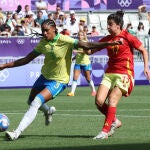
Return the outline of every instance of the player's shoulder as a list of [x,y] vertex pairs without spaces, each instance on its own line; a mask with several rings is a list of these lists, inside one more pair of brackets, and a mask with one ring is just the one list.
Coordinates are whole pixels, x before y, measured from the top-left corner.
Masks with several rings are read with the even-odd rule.
[[62,40],[67,39],[74,39],[70,36],[61,34],[60,32],[59,35],[59,39],[64,39]]
[[122,29],[121,36],[123,36],[127,38],[134,38],[135,36],[130,33],[126,30],[124,29],[123,31]]
[[74,42],[78,39],[72,38],[72,37],[67,35],[59,34],[59,38],[58,42],[61,42],[59,41],[66,43],[76,43]]
[[44,45],[49,42],[43,37],[44,38],[41,38],[39,43],[40,45]]
[[103,42],[111,40],[113,38],[112,35],[106,35],[106,36],[99,39],[99,42]]

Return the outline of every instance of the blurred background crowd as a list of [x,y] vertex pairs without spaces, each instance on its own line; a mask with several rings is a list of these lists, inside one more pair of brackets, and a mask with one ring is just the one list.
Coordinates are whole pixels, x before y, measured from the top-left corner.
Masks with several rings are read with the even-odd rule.
[[[1,7],[0,10],[0,36],[8,37],[17,36],[28,36],[32,33],[36,32],[41,33],[41,25],[44,20],[49,18],[50,19],[54,19],[56,23],[59,32],[66,35],[73,36],[77,35],[77,33],[81,30],[83,30],[87,35],[88,36],[102,36],[107,34],[107,13],[100,22],[98,18],[97,19],[95,14],[92,14],[92,12],[88,12],[88,16],[82,15],[76,15],[76,13],[73,9],[68,12],[62,11],[60,6],[58,3],[56,6],[55,11],[49,12],[47,3],[43,0],[38,0],[40,1],[36,1],[35,6],[36,6],[36,10],[32,11],[30,7],[28,4],[23,7],[20,5],[17,6],[16,10],[12,11],[3,11]],[[138,12],[133,14],[132,18],[129,18],[132,16],[124,14],[124,21],[125,23],[124,28],[126,29],[132,34],[139,37],[145,35],[143,36],[150,34],[149,30],[150,28],[150,19],[148,11],[146,9],[146,5],[142,5],[138,7]]]
[[27,36],[34,32],[42,33],[41,32],[41,25],[44,20],[49,18],[55,20],[57,27],[59,32],[63,34],[72,36],[77,34],[80,30],[84,30],[87,34],[88,35],[92,36],[96,36],[100,35],[96,28],[97,27],[93,25],[90,30],[89,28],[88,30],[87,22],[86,18],[82,17],[81,18],[77,17],[76,18],[76,14],[74,10],[72,10],[68,13],[63,12],[60,7],[59,4],[56,6],[56,11],[50,12],[48,10],[47,5],[44,1],[38,2],[36,2],[36,10],[34,11],[31,10],[29,5],[25,5],[23,9],[21,5],[17,6],[16,10],[12,11],[6,11],[4,12],[1,7],[0,10],[0,36],[8,36],[6,37],[15,36]]

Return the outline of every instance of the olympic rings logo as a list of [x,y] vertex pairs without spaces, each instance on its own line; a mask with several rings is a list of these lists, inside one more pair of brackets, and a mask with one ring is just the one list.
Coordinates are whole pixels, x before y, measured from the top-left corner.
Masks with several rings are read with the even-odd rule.
[[9,72],[6,70],[2,71],[0,71],[0,81],[4,82],[9,76]]
[[24,44],[25,43],[25,39],[18,39],[15,41],[19,44]]
[[122,7],[128,7],[132,4],[132,0],[118,0],[118,4]]

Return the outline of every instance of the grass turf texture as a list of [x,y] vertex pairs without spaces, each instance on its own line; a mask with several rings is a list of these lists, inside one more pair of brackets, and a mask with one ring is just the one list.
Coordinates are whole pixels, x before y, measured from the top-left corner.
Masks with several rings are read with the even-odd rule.
[[[92,138],[97,135],[103,126],[104,116],[99,113],[96,108],[94,104],[94,97],[90,96],[90,87],[77,87],[76,93],[74,97],[67,97],[66,95],[70,90],[70,88],[66,89],[61,95],[57,96],[57,98],[47,103],[49,105],[54,105],[57,110],[53,117],[53,122],[48,126],[44,126],[44,119],[43,114],[39,111],[38,115],[31,125],[25,130],[18,140],[14,141],[6,141],[4,132],[0,132],[0,150],[55,150],[119,150],[142,150],[140,149],[149,150],[150,148],[150,86],[135,86],[134,90],[130,97],[126,98],[122,98],[118,106],[117,115],[124,125],[119,129],[117,129],[114,135],[106,140],[93,140]],[[12,130],[16,128],[25,111],[26,111],[28,107],[26,103],[30,90],[31,89],[0,89],[0,113],[5,113],[9,117],[10,121],[10,125],[9,130],[13,131]]]

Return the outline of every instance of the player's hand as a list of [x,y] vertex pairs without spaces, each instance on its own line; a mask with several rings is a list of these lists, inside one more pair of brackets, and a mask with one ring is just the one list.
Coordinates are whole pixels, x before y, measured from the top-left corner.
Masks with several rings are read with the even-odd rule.
[[146,70],[145,68],[144,73],[148,80],[150,80],[150,72],[147,68]]
[[94,50],[84,50],[84,53],[88,55],[92,55],[94,52]]
[[110,42],[111,46],[116,45],[122,45],[124,43],[120,40],[121,41],[117,40],[119,41],[114,41]]
[[4,68],[3,64],[0,64],[0,71],[4,69]]

